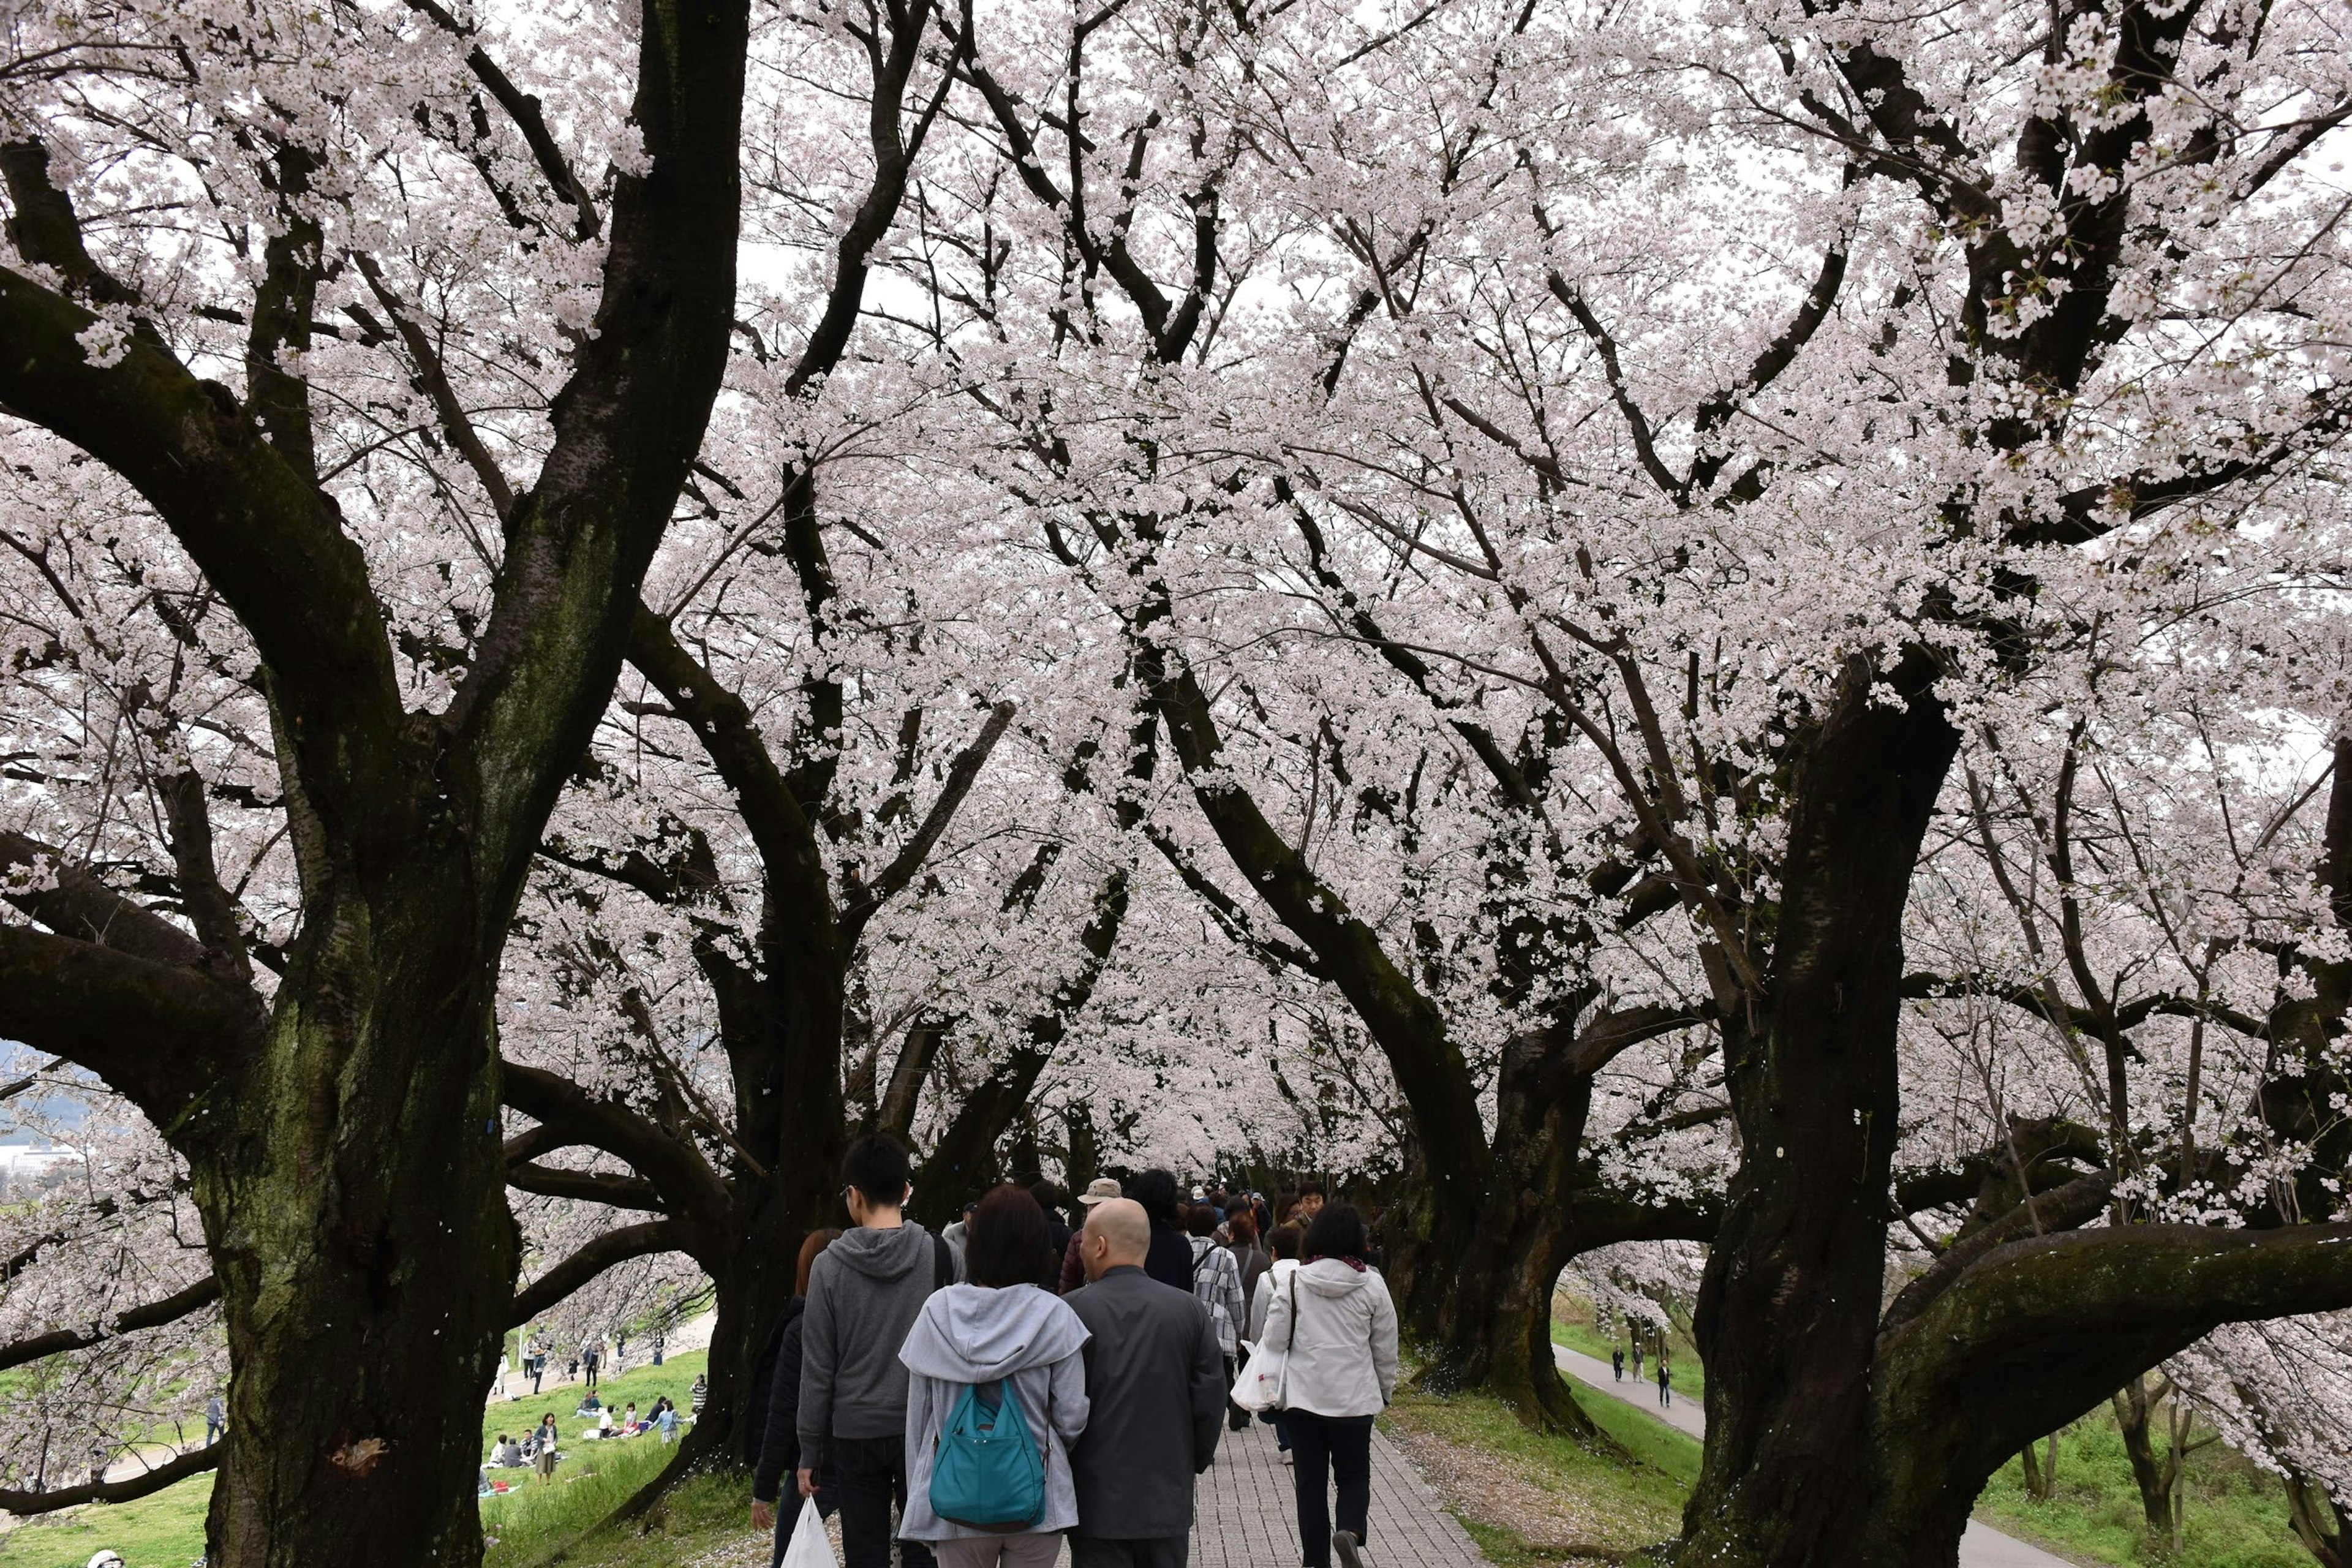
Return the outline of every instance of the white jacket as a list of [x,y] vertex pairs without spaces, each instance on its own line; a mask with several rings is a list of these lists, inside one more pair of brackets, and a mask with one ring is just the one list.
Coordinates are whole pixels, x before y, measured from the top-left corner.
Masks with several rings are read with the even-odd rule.
[[1247,1311],[1247,1331],[1242,1337],[1254,1346],[1261,1341],[1267,1318],[1271,1296],[1301,1266],[1296,1258],[1283,1258],[1273,1261],[1268,1270],[1261,1275],[1254,1289]]
[[1379,1272],[1337,1258],[1322,1258],[1303,1267],[1269,1295],[1262,1342],[1286,1353],[1283,1401],[1285,1408],[1330,1416],[1361,1416],[1380,1414],[1392,1394],[1399,1370],[1397,1318],[1390,1294]]

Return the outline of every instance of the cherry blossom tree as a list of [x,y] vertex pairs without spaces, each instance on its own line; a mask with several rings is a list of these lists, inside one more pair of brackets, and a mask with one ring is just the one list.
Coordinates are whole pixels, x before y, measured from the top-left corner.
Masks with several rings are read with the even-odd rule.
[[[131,630],[91,622],[89,640],[176,644],[138,680],[74,708],[91,722],[68,793],[144,798],[168,855],[167,912],[153,911],[82,858],[101,832],[44,842],[0,932],[0,1030],[86,1068],[141,1110],[186,1161],[216,1272],[232,1363],[230,1444],[214,1495],[207,1553],[215,1563],[475,1561],[478,1400],[503,1328],[515,1257],[499,1146],[494,995],[499,950],[543,821],[608,695],[642,574],[667,522],[720,380],[732,319],[746,19],[740,8],[600,17],[572,43],[524,18],[513,37],[423,3],[415,7],[140,12],[102,5],[12,17],[5,74],[8,259],[0,275],[8,437],[76,495],[68,517],[12,542],[42,586],[65,600],[61,532],[160,563]],[[182,668],[257,692],[293,921],[259,946],[224,880],[204,754],[172,678]],[[90,678],[76,645],[19,644],[59,688]],[[561,114],[508,74],[530,53]],[[540,477],[517,487],[501,465],[520,460]]]

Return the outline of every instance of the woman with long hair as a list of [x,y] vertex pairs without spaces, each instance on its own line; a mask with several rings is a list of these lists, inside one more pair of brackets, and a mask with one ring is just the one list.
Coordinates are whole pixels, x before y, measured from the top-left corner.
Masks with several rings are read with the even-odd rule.
[[[1078,1522],[1068,1451],[1086,1427],[1089,1410],[1082,1351],[1089,1333],[1069,1304],[1040,1285],[1053,1261],[1052,1235],[1041,1205],[1028,1191],[1004,1184],[983,1196],[965,1231],[965,1279],[930,1296],[899,1354],[909,1373],[905,1436],[908,1487],[899,1535],[930,1544],[942,1568],[1050,1568],[1060,1551],[1061,1535]],[[968,1389],[1001,1412],[1016,1405],[1043,1459],[1042,1507],[1016,1533],[941,1518],[933,1506],[932,1482],[942,1436]]]
[[[1262,1339],[1286,1352],[1282,1422],[1293,1454],[1295,1491],[1305,1568],[1330,1568],[1335,1550],[1341,1568],[1361,1568],[1370,1499],[1370,1447],[1373,1419],[1391,1397],[1398,1372],[1398,1323],[1391,1296],[1379,1272],[1367,1265],[1367,1230],[1353,1205],[1335,1203],[1318,1211],[1304,1238],[1305,1262],[1270,1294]],[[1337,1529],[1327,1487],[1337,1479]]]

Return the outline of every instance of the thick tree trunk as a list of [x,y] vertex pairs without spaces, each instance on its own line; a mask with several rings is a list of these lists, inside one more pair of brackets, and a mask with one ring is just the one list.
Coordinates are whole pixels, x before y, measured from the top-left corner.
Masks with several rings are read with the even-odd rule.
[[209,1506],[207,1561],[243,1568],[477,1563],[481,1548],[473,1480],[479,1460],[482,1396],[501,1342],[517,1267],[517,1233],[505,1201],[493,1013],[500,931],[470,931],[451,911],[479,907],[457,858],[415,853],[373,897],[341,890],[314,904],[257,1059],[194,1106],[181,1130],[220,1280],[234,1377],[226,1392],[231,1436]]
[[2161,1395],[2151,1399],[2145,1376],[2135,1376],[2113,1394],[2112,1402],[2126,1452],[2149,1528],[2170,1535],[2174,1521],[2174,1492],[2179,1475],[2179,1457],[2167,1437],[2167,1452],[2159,1458],[2150,1429],[2160,1413]]
[[1890,677],[1907,704],[1901,710],[1872,701],[1872,671],[1853,669],[1803,761],[1796,784],[1769,994],[1724,1022],[1728,1085],[1743,1154],[1702,1288],[1695,1328],[1706,1368],[1708,1440],[1700,1480],[1687,1506],[1682,1561],[1722,1568],[1809,1568],[1860,1561],[1880,1462],[1870,1428],[1872,1363],[1882,1300],[1889,1170],[1899,1115],[1895,1043],[1902,966],[1901,923],[1912,867],[1958,738],[1928,691],[1933,671],[1916,657]]
[[1584,1245],[1577,1233],[1574,1213],[1576,1165],[1591,1101],[1591,1079],[1579,1074],[1550,1094],[1543,1081],[1548,1035],[1515,1040],[1505,1053],[1486,1200],[1465,1246],[1449,1254],[1424,1251],[1414,1260],[1411,1291],[1413,1314],[1432,1330],[1423,1382],[1439,1390],[1476,1386],[1507,1401],[1528,1424],[1595,1443],[1605,1440],[1571,1395],[1553,1356],[1550,1337],[1551,1303],[1559,1274]]

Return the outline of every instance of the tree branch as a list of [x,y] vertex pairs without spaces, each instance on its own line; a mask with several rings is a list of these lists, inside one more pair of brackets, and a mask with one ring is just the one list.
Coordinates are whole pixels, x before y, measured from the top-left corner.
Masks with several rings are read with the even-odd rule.
[[118,1481],[92,1483],[40,1492],[0,1490],[0,1510],[26,1517],[90,1503],[120,1504],[147,1497],[195,1475],[213,1469],[221,1463],[230,1439],[187,1451],[138,1476]]
[[129,1309],[91,1328],[55,1330],[0,1345],[0,1372],[46,1357],[86,1349],[110,1339],[176,1321],[218,1300],[221,1292],[217,1278],[208,1275],[172,1295]]
[[627,1261],[668,1251],[686,1251],[686,1227],[675,1219],[661,1219],[616,1228],[596,1237],[533,1280],[516,1295],[508,1311],[509,1327],[520,1327],[530,1323],[607,1270]]

